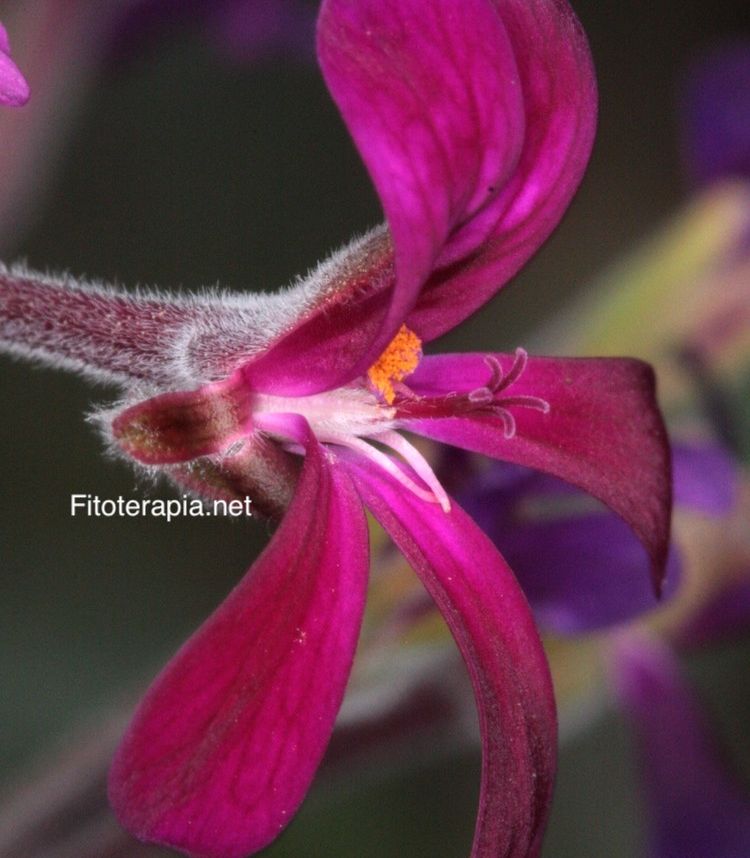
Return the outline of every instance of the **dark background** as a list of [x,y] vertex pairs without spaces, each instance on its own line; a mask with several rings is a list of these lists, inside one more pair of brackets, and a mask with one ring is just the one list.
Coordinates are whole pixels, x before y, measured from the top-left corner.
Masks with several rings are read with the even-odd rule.
[[[380,220],[378,201],[314,66],[290,61],[245,66],[226,61],[193,27],[101,71],[83,103],[35,221],[10,255],[38,269],[65,270],[110,281],[190,289],[217,283],[239,289],[272,289],[284,284],[351,236]],[[0,422],[2,586],[0,605],[0,772],[13,774],[56,735],[90,710],[142,681],[212,609],[252,561],[268,536],[265,526],[224,521],[70,518],[70,492],[135,496],[146,490],[125,465],[103,459],[101,442],[83,418],[94,402],[107,401],[107,393],[74,378],[2,359],[3,418]],[[643,238],[689,195],[679,160],[676,124],[676,85],[689,59],[720,36],[748,32],[748,3],[744,0],[713,3],[658,0],[578,0],[574,6],[590,38],[600,83],[600,128],[593,159],[580,193],[559,231],[510,287],[435,349],[510,349],[607,263]],[[427,855],[451,858],[468,854],[478,782],[478,760],[470,755],[358,790],[316,788],[302,813],[272,855]],[[632,857],[637,839],[637,808],[630,794],[625,733],[612,717],[564,747],[555,815],[545,855]],[[735,666],[730,652],[719,663],[719,673]]]

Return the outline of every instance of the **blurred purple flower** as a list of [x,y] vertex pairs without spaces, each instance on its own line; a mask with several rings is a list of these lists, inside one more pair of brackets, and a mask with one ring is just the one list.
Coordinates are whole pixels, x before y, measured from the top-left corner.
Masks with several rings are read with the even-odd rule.
[[555,713],[548,668],[525,600],[502,557],[466,514],[451,501],[424,458],[398,431],[405,430],[563,477],[602,499],[634,529],[652,557],[652,583],[660,587],[668,541],[670,497],[668,448],[649,366],[629,359],[584,360],[477,354],[422,357],[420,346],[454,327],[495,293],[539,247],[560,218],[584,173],[595,122],[595,86],[586,42],[570,9],[558,0],[464,0],[459,13],[451,0],[324,0],[318,24],[318,52],[325,79],[371,175],[389,222],[340,251],[292,289],[272,296],[209,295],[188,299],[139,295],[17,271],[0,272],[0,337],[6,350],[122,384],[126,401],[98,417],[115,450],[207,498],[251,496],[259,509],[284,518],[271,543],[226,601],[181,649],[148,692],[114,760],[109,791],[120,820],[140,837],[201,855],[234,858],[261,848],[279,834],[302,801],[329,739],[352,664],[365,598],[368,547],[364,505],[370,509],[421,577],[456,638],[474,685],[483,739],[483,769],[474,856],[515,858],[537,855],[549,806],[555,762]]
[[[494,542],[508,560],[531,605],[540,627],[559,634],[577,634],[622,623],[657,607],[658,603],[647,581],[648,556],[625,523],[596,501],[556,478],[498,462],[475,477],[458,495],[463,506]],[[673,445],[674,506],[714,516],[726,514],[737,498],[738,467],[727,452],[713,444],[683,444]],[[674,594],[680,579],[680,563],[674,546],[668,559],[664,596]]]
[[255,61],[279,55],[313,61],[314,32],[316,16],[316,4],[302,0],[136,0],[115,13],[111,31],[115,59],[125,57],[149,44],[160,40],[170,31],[191,26],[202,29],[215,44],[228,55],[240,61]]
[[11,58],[10,43],[5,29],[0,22],[0,105],[13,106],[22,106],[29,98],[29,87],[24,77]]
[[675,506],[712,516],[722,516],[730,512],[739,499],[740,466],[736,459],[722,446],[711,442],[695,443],[679,442],[672,445],[674,492]]
[[718,46],[694,63],[685,80],[682,93],[682,120],[684,157],[689,176],[699,185],[729,176],[750,178],[750,40],[738,40]]
[[655,640],[630,636],[615,643],[612,655],[613,680],[620,706],[627,716],[636,739],[648,826],[648,858],[746,858],[750,853],[750,793],[730,771],[698,702],[682,677],[676,658],[667,646]]

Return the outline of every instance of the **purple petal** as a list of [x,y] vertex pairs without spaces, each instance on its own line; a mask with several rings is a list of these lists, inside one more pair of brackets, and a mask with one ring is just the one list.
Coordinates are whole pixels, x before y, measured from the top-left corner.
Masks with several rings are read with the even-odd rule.
[[[659,606],[648,577],[649,561],[644,549],[625,522],[602,507],[594,500],[555,478],[502,463],[496,463],[459,497],[465,509],[490,537],[506,558],[531,605],[540,627],[558,634],[577,634],[614,625],[636,617]],[[673,549],[668,558],[664,595],[672,595],[679,581],[679,561]]]
[[[518,380],[508,390],[509,397],[528,395],[542,398],[551,406],[548,415],[527,407],[511,408],[517,426],[514,438],[505,437],[503,422],[493,415],[478,413],[458,418],[412,421],[408,427],[419,434],[459,447],[550,473],[580,487],[605,503],[631,526],[651,557],[653,580],[658,589],[663,578],[669,542],[671,507],[671,486],[669,448],[665,429],[655,400],[653,371],[643,362],[627,359],[569,359],[532,357]],[[485,386],[490,373],[484,354],[438,356],[426,358],[409,378],[409,386],[420,395],[438,395]],[[505,373],[514,364],[512,355],[495,355]]]
[[674,485],[674,501],[676,505],[709,515],[719,516],[730,512],[737,499],[740,473],[739,466],[727,451],[713,443],[689,443],[681,442],[672,446]]
[[459,11],[451,0],[434,0],[428,4],[414,0],[324,0],[319,18],[318,52],[323,74],[378,191],[394,241],[397,279],[384,330],[363,360],[363,370],[376,359],[414,305],[419,292],[452,231],[470,219],[504,186],[516,168],[524,136],[524,111],[514,51],[496,8],[487,0],[465,0]]
[[698,184],[730,176],[750,177],[750,40],[729,42],[717,47],[694,64],[684,84],[682,96],[683,151],[689,175]]
[[6,30],[0,23],[0,105],[15,106],[21,106],[27,102],[30,94],[28,85],[23,75],[10,57],[10,45]]
[[148,692],[116,755],[110,777],[110,798],[121,823],[140,838],[176,847],[206,858],[240,858],[265,846],[287,825],[303,798],[328,742],[348,677],[361,621],[367,577],[367,528],[361,504],[346,473],[330,466],[327,455],[308,430],[307,453],[300,481],[290,509],[267,549],[224,603],[174,657]]
[[364,500],[414,568],[444,616],[464,657],[476,695],[483,746],[483,764],[479,811],[472,854],[476,858],[532,858],[538,854],[552,792],[556,751],[556,716],[548,666],[527,604],[508,566],[484,534],[455,503],[447,515],[437,506],[421,501],[383,471],[348,455],[345,460]]
[[746,858],[750,853],[750,796],[742,790],[725,766],[699,704],[686,686],[668,649],[657,641],[622,640],[614,653],[615,682],[621,706],[628,716],[637,740],[644,790],[650,817],[650,858]]
[[22,39],[20,64],[33,95],[32,109],[21,111],[1,111],[0,122],[0,257],[15,245],[24,235],[63,157],[67,135],[76,127],[77,110],[85,103],[85,94],[94,80],[104,47],[103,35],[116,3],[81,0],[33,0],[29,2],[0,3],[0,17],[6,6],[13,8],[13,23]]
[[[584,33],[569,6],[562,0],[493,0],[512,43],[517,66],[525,113],[525,134],[520,158],[513,176],[474,221],[456,231],[438,266],[449,266],[435,272],[422,291],[417,307],[406,322],[427,342],[452,328],[482,305],[523,266],[555,228],[571,200],[585,171],[594,137],[597,108],[596,83],[589,50]],[[475,243],[471,254],[455,264],[458,246],[468,252],[466,228],[480,237],[479,229],[484,230],[483,244]]]

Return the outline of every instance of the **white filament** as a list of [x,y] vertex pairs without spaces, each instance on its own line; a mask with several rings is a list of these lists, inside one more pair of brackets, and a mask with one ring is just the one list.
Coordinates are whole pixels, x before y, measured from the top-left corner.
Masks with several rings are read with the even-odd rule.
[[341,436],[329,435],[318,439],[325,443],[335,444],[352,449],[359,453],[382,468],[406,488],[421,499],[430,503],[440,503],[443,509],[448,513],[450,506],[446,509],[441,500],[432,492],[421,487],[408,477],[389,456],[360,438],[352,436]]
[[389,430],[373,437],[378,441],[389,447],[399,454],[413,469],[418,476],[430,487],[432,493],[444,512],[450,512],[451,504],[449,497],[440,483],[430,465],[421,453],[405,438],[395,431]]
[[[286,442],[289,450],[296,453],[304,452],[298,443],[284,436],[283,424],[275,424],[272,414],[299,414],[307,420],[317,439],[322,443],[344,447],[355,451],[384,470],[412,493],[426,502],[439,504],[446,513],[451,510],[450,500],[424,456],[395,430],[395,409],[382,405],[367,388],[349,387],[304,397],[283,397],[266,394],[255,394],[252,405],[255,424]],[[390,456],[373,445],[370,440],[378,442],[400,456],[413,470],[426,487],[421,486],[406,474]]]

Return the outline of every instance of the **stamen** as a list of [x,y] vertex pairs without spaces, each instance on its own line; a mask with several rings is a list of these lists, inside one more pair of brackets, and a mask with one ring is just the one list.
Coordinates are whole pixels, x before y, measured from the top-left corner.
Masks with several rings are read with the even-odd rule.
[[[547,414],[550,410],[550,404],[541,397],[525,394],[503,395],[523,375],[528,363],[528,354],[519,347],[507,372],[493,354],[484,357],[489,373],[487,383],[469,390],[451,392],[436,396],[420,396],[403,383],[403,379],[415,368],[421,355],[419,338],[403,325],[399,333],[368,373],[369,382],[382,394],[380,399],[364,387],[352,387],[306,397],[280,397],[257,393],[252,402],[255,427],[272,433],[290,452],[305,454],[289,418],[295,414],[305,417],[320,443],[349,448],[382,468],[408,490],[424,501],[439,504],[446,514],[451,510],[451,501],[428,462],[417,449],[394,429],[412,420],[446,419],[474,416],[492,417],[500,423],[504,437],[510,441],[517,433],[517,422],[511,408],[528,408]],[[418,482],[403,471],[390,452],[399,456],[418,478]],[[384,452],[370,442],[377,442],[389,449]]]
[[451,506],[450,499],[434,473],[430,465],[420,452],[413,445],[397,432],[389,430],[372,437],[378,441],[388,446],[400,455],[414,470],[421,479],[429,486],[444,512],[450,512]]
[[419,399],[418,395],[405,384],[402,382],[395,382],[394,380],[393,387],[394,391],[399,399]]
[[419,486],[405,474],[390,457],[362,439],[354,436],[347,436],[328,435],[318,438],[322,442],[346,447],[354,450],[384,469],[407,489],[423,500],[430,503],[439,503],[446,512],[450,511],[450,506],[446,509],[442,500],[432,491],[428,491]]
[[378,359],[370,368],[367,373],[369,381],[389,405],[393,403],[396,393],[393,383],[399,383],[416,369],[422,355],[420,338],[403,324],[397,334]]
[[491,390],[496,390],[502,381],[503,375],[501,364],[494,355],[485,355],[484,360],[485,364],[489,367],[491,374],[487,387]]

